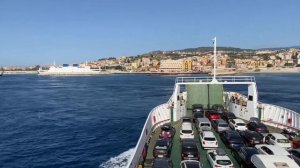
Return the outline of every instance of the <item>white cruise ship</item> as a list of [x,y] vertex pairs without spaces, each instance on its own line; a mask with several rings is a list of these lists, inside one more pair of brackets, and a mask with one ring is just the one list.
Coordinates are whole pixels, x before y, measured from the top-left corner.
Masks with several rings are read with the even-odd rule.
[[54,65],[49,67],[51,68],[47,69],[43,69],[41,67],[38,71],[38,74],[41,75],[95,75],[102,74],[101,69],[91,69],[90,66],[84,65],[85,66],[81,66],[78,64],[64,64],[61,66],[56,66]]

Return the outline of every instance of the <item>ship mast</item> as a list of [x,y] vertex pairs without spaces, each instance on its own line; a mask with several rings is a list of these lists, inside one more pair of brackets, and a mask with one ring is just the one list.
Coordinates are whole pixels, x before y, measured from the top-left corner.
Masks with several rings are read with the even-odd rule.
[[217,39],[216,36],[213,40],[214,48],[214,63],[213,76],[213,80],[211,81],[216,82],[217,82],[216,77],[216,70],[217,62],[216,49],[216,45]]

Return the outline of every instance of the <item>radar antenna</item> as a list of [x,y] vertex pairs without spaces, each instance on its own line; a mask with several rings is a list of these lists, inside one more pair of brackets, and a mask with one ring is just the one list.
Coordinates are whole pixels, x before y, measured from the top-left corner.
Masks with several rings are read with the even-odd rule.
[[216,49],[217,38],[216,37],[213,39],[214,49],[214,61],[213,76],[213,80],[211,81],[216,82],[217,82],[216,77],[217,60]]

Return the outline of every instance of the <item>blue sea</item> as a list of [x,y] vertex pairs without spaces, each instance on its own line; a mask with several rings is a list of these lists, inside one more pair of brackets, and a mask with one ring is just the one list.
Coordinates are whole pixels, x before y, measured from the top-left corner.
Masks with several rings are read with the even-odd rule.
[[[75,167],[94,168],[103,167],[107,168],[116,167],[124,167],[138,139],[147,116],[152,108],[167,101],[171,95],[176,77],[164,76],[130,75],[79,76],[57,76],[17,75],[7,75],[0,77],[0,167],[10,168],[27,167],[33,168],[38,167]],[[283,106],[300,112],[300,74],[255,74],[258,86],[259,100],[265,102]],[[247,87],[228,87],[239,92]]]

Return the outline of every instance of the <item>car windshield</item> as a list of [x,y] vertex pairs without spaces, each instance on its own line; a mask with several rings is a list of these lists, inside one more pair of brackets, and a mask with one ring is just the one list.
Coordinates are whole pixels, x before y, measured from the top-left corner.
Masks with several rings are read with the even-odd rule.
[[217,126],[221,127],[228,127],[228,124],[224,123],[222,123]]
[[165,146],[156,146],[155,149],[162,150],[166,150],[168,148]]
[[157,141],[155,147],[157,149],[167,149],[167,147],[168,143],[165,141],[159,140],[161,141]]
[[195,113],[194,116],[195,118],[199,118],[203,117],[203,114],[201,113]]
[[217,160],[217,162],[216,160],[217,164],[222,165],[231,165],[232,164],[230,160]]
[[242,138],[238,135],[240,134],[229,134],[229,139],[239,139]]
[[201,123],[200,126],[208,126],[209,128],[210,124],[208,123]]
[[290,143],[289,140],[285,139],[277,139],[277,142],[280,143]]
[[187,168],[199,168],[199,163],[197,162],[187,162],[186,165]]
[[212,137],[204,137],[204,140],[207,141],[215,141],[216,139]]
[[192,130],[182,130],[182,133],[187,134],[193,133],[192,132]]
[[235,125],[241,126],[245,126],[245,123],[238,123]]

